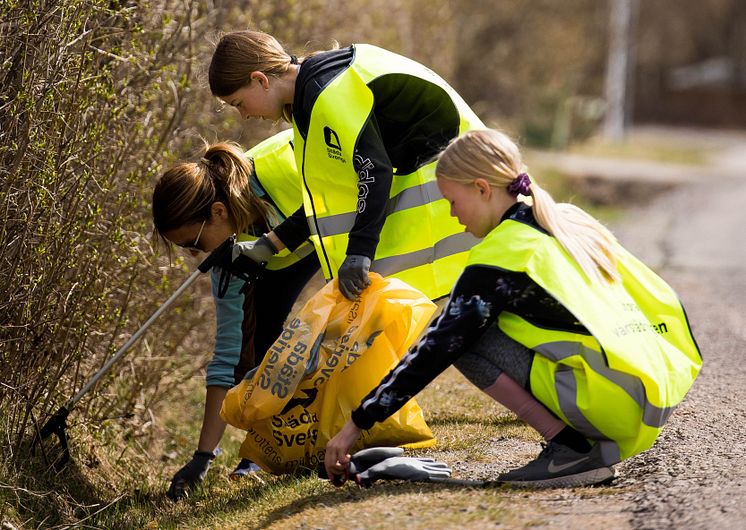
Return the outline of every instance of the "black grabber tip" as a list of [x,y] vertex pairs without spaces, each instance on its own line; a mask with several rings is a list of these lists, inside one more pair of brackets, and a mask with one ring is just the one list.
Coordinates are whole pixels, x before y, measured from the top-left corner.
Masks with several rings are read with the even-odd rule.
[[61,446],[63,450],[62,456],[55,464],[56,469],[59,470],[69,461],[70,457],[66,431],[67,425],[66,420],[70,412],[66,406],[62,406],[55,413],[44,425],[35,437],[31,445],[32,454],[35,455],[36,451],[36,446],[41,443],[45,439],[54,434],[58,437]]

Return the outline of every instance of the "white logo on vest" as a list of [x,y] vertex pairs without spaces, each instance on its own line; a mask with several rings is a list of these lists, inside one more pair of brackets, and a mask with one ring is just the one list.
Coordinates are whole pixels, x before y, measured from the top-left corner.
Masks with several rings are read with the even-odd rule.
[[369,193],[369,185],[375,183],[375,178],[368,172],[376,166],[368,159],[364,159],[356,153],[353,158],[353,164],[355,167],[359,177],[358,188],[358,197],[357,212],[362,213],[366,207],[366,200]]

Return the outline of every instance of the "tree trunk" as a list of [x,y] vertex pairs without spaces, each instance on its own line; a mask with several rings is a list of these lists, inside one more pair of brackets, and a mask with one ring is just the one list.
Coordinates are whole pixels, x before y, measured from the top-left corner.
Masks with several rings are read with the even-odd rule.
[[632,78],[630,74],[634,69],[635,62],[631,44],[640,0],[610,0],[609,46],[606,76],[606,95],[607,109],[604,122],[603,131],[606,138],[613,141],[619,141],[624,139],[631,98],[627,95],[630,91]]

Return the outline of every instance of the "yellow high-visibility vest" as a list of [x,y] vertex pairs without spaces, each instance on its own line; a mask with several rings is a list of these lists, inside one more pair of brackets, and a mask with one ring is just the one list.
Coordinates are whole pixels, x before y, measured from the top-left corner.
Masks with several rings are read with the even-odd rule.
[[[246,156],[253,159],[254,167],[254,176],[261,186],[284,216],[289,217],[301,207],[303,200],[292,146],[293,130],[287,129],[263,141],[247,151]],[[285,268],[314,252],[314,245],[307,241],[291,252],[285,248],[270,259],[266,266],[267,270],[276,270]],[[257,239],[261,234],[255,235],[243,233],[238,236],[238,241],[249,241]]]
[[622,281],[611,284],[592,283],[555,238],[526,224],[506,219],[494,229],[472,250],[467,264],[490,266],[526,274],[571,312],[591,335],[539,327],[508,311],[501,312],[497,324],[501,330],[513,339],[536,352],[530,374],[530,392],[557,416],[590,439],[599,441],[605,464],[611,465],[651,447],[667,419],[689,390],[701,367],[701,356],[689,326],[683,307],[670,286],[636,258],[619,246],[617,268]]
[[[354,224],[358,210],[358,185],[361,181],[353,165],[355,143],[373,108],[373,93],[367,84],[386,74],[406,74],[432,83],[447,93],[460,117],[459,134],[472,129],[485,128],[478,117],[447,83],[426,67],[404,57],[373,46],[359,44],[354,46],[354,57],[351,65],[333,80],[318,96],[311,113],[307,137],[303,138],[295,126],[295,156],[302,180],[304,205],[311,230],[311,239],[316,246],[326,279],[334,278],[346,255],[350,231]],[[394,276],[417,288],[432,299],[447,295],[463,269],[469,250],[479,240],[465,231],[455,218],[450,217],[450,205],[442,198],[435,181],[435,162],[431,162],[406,175],[394,174],[383,226],[371,269],[383,276]]]

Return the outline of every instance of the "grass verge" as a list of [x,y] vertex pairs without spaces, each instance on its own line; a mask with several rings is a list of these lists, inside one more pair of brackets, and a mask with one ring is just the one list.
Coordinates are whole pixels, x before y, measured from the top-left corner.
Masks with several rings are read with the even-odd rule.
[[[233,483],[226,477],[238,461],[238,448],[243,440],[243,432],[229,427],[222,441],[223,454],[217,458],[203,487],[181,503],[171,503],[164,495],[171,477],[190,457],[196,445],[204,398],[204,381],[197,376],[184,382],[180,395],[156,412],[148,432],[133,432],[124,421],[111,420],[95,426],[75,424],[73,411],[70,431],[75,462],[57,474],[39,459],[21,459],[15,466],[0,458],[0,522],[5,530],[25,528],[374,528],[455,528],[467,524],[472,528],[542,526],[563,516],[554,508],[558,498],[593,499],[617,494],[612,488],[580,489],[569,492],[527,492],[499,489],[475,489],[434,484],[381,483],[363,490],[351,485],[339,490],[314,477],[276,477],[262,474],[263,484],[249,479]],[[538,451],[537,435],[500,406],[475,389],[452,367],[417,396],[439,444],[435,448],[411,453],[432,456],[450,463],[456,478],[494,478],[498,473],[527,461]],[[622,211],[622,206],[598,206],[585,198],[565,175],[545,169],[541,182],[558,200],[576,203],[607,223],[614,221]]]

